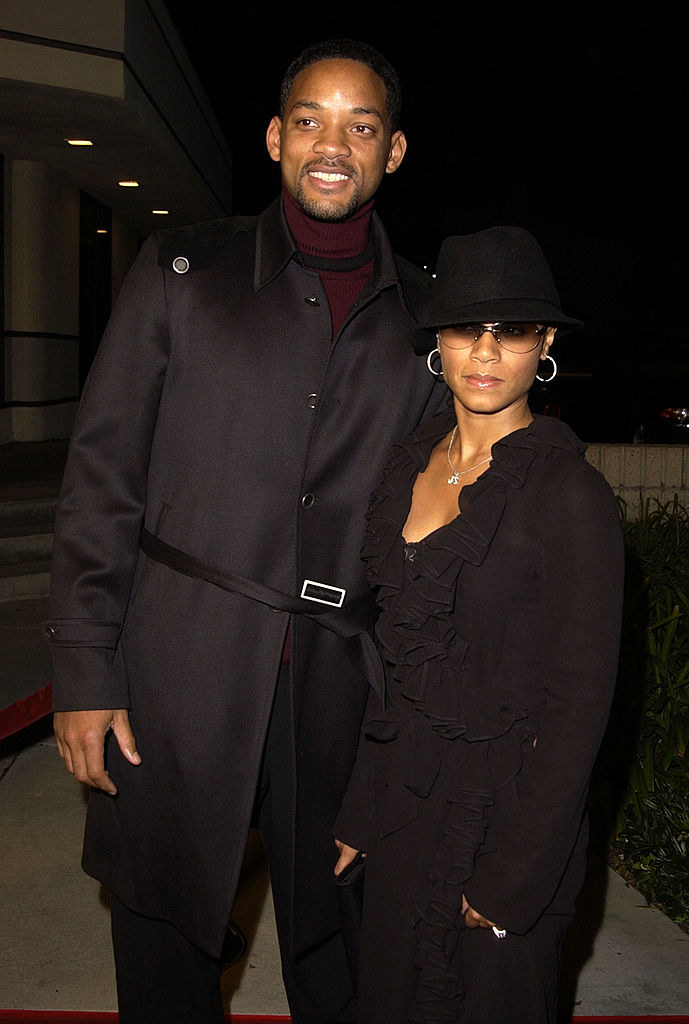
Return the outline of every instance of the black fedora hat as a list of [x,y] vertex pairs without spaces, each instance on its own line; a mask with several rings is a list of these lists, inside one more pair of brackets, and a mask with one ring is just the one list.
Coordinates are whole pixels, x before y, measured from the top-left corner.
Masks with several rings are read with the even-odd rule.
[[552,274],[539,243],[528,230],[513,226],[496,226],[471,234],[446,238],[440,248],[435,277],[422,327],[439,327],[459,324],[513,321],[539,323],[570,328],[583,326],[581,321],[563,314],[560,308],[560,299]]

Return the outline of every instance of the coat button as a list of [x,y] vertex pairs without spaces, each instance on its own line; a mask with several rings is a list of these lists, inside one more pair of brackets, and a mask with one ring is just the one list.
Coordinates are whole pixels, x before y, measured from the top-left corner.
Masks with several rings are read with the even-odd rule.
[[316,307],[320,306],[320,300],[315,296],[305,296],[305,302],[311,306]]
[[316,407],[317,399],[318,395],[314,393],[307,396],[306,403],[308,408],[313,409]]
[[302,498],[301,504],[305,508],[310,508],[313,504],[315,500],[313,493],[306,493]]
[[58,630],[56,627],[50,625],[46,625],[45,630],[45,635],[50,638],[54,638],[59,635]]
[[172,269],[179,274],[185,274],[189,269],[189,260],[184,256],[178,256],[172,260]]

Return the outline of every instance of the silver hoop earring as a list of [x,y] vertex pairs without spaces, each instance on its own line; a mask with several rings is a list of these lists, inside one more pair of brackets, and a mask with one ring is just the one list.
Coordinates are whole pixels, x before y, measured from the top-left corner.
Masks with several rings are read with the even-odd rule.
[[544,357],[552,362],[552,373],[548,378],[544,378],[536,374],[536,380],[545,383],[551,382],[557,374],[558,370],[557,364],[555,360],[550,354]]
[[439,358],[441,358],[439,349],[436,347],[428,353],[427,360],[426,359],[428,369],[435,377],[439,377],[443,375],[442,366],[440,370],[435,370],[432,365],[432,358],[437,354]]

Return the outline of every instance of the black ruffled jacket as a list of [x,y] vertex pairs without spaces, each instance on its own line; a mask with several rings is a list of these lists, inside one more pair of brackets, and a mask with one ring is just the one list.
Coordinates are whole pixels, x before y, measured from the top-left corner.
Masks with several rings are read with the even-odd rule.
[[408,549],[401,538],[416,475],[427,466],[432,448],[454,423],[453,413],[444,413],[424,425],[392,454],[384,480],[372,497],[363,553],[381,610],[375,631],[387,672],[386,702],[371,694],[356,767],[334,833],[359,850],[414,819],[420,801],[438,799],[454,806],[439,841],[429,902],[422,914],[420,942],[432,942],[435,927],[455,920],[462,891],[480,913],[513,932],[525,933],[553,901],[582,826],[591,771],[605,729],[616,676],[621,615],[624,554],[617,504],[607,482],[582,457],[585,449],[567,426],[552,418],[536,416],[533,423],[493,445],[491,466],[474,484],[461,489],[458,517]]

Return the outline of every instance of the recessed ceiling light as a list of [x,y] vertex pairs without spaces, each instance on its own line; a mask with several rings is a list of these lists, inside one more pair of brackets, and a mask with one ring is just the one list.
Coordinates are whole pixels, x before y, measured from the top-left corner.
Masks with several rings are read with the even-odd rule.
[[108,233],[107,230],[108,229],[96,229],[96,233],[100,235],[104,235]]
[[69,139],[69,138],[65,140],[69,145],[74,146],[93,146],[93,141],[86,139]]
[[153,209],[151,214],[161,215],[165,215],[169,214],[169,210],[163,209]]
[[122,180],[117,183],[121,187],[139,187],[139,182],[134,180]]

